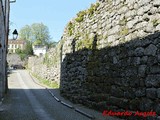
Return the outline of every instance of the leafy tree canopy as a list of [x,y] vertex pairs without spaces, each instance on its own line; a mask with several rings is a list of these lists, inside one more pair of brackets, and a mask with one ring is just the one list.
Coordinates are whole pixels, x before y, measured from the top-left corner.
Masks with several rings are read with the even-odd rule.
[[19,34],[20,38],[20,39],[25,40],[26,40],[30,41],[31,39],[32,34],[31,31],[31,27],[28,25],[27,25],[22,28],[21,29]]
[[20,39],[30,41],[35,45],[45,45],[49,42],[50,38],[49,31],[48,27],[42,23],[33,23],[33,24],[29,26],[29,25],[24,26],[20,31]]
[[27,42],[25,48],[22,50],[18,48],[17,50],[16,48],[16,53],[20,56],[21,60],[23,60],[29,56],[29,55],[33,55],[32,43],[28,41]]

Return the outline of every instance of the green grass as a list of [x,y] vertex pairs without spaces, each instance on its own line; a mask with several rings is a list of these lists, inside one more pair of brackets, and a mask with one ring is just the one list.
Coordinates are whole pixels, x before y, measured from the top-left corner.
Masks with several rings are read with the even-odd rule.
[[52,88],[56,89],[54,88],[59,88],[59,84],[58,86],[57,82],[47,80],[42,78],[37,75],[32,73],[32,77],[33,75],[39,82],[41,84],[48,87]]

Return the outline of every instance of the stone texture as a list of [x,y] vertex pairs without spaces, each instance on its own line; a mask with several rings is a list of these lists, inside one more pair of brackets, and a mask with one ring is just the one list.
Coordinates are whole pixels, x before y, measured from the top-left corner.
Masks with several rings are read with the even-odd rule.
[[135,94],[137,98],[138,97],[144,97],[146,94],[145,88],[141,89],[136,90]]
[[135,23],[139,22],[138,21],[138,17],[136,17],[136,18],[128,22],[127,21],[127,25],[129,29],[133,27]]
[[148,66],[144,65],[140,65],[138,69],[138,72],[139,76],[144,77],[145,77],[146,71],[146,67]]
[[154,6],[160,6],[160,1],[156,0],[154,0],[153,3]]
[[157,95],[159,99],[160,97],[160,88],[157,89]]
[[[160,14],[159,7],[159,1],[155,0],[124,0],[110,1],[106,0],[100,3],[99,7],[92,14],[88,14],[88,10],[82,21],[78,23],[74,18],[69,22],[72,22],[73,26],[68,26],[68,23],[64,31],[63,36],[55,50],[50,50],[47,58],[36,58],[29,62],[31,70],[36,73],[49,80],[55,81],[59,81],[61,94],[73,102],[80,103],[98,110],[106,109],[105,104],[110,106],[113,110],[125,109],[125,106],[132,110],[136,110],[147,111],[151,110],[155,111],[160,109],[154,106],[158,105],[157,98],[160,98],[160,94],[159,90],[160,84],[160,70],[159,66],[160,54],[159,46],[160,42],[159,25]],[[68,34],[69,30],[73,34]],[[76,37],[76,41],[72,40]],[[73,46],[73,42],[75,42],[75,46]]]
[[155,99],[157,98],[157,89],[155,88],[147,88],[146,91],[146,95],[148,98]]
[[152,66],[150,69],[150,73],[155,74],[160,73],[160,66],[158,65],[154,65],[156,66]]
[[160,75],[148,75],[145,81],[146,86],[149,87],[158,87],[160,84]]
[[155,56],[157,48],[155,45],[151,44],[144,50],[144,54],[146,55],[150,55]]
[[144,52],[144,48],[140,47],[138,48],[136,48],[135,51],[135,55],[138,56],[143,56]]
[[8,43],[5,41],[8,41],[8,37],[9,21],[9,12],[10,4],[8,4],[9,2],[9,0],[2,0],[0,3],[0,9],[1,7],[0,12],[0,87],[1,85],[0,90],[0,101],[1,103],[2,99],[7,91],[8,89],[8,85],[6,84],[7,82],[7,61],[6,63],[7,49],[8,47],[6,43]]

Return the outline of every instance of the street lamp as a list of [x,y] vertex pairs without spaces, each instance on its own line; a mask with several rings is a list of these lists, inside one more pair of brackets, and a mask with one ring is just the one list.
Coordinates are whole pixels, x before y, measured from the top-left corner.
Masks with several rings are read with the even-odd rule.
[[15,29],[12,34],[13,34],[13,39],[16,40],[18,36],[18,33],[16,29]]
[[15,3],[17,1],[15,0],[11,1],[9,2],[11,3]]

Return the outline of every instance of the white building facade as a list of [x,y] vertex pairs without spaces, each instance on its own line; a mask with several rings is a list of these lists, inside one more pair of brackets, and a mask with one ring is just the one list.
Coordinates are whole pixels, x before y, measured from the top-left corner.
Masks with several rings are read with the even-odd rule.
[[23,50],[24,49],[26,45],[26,41],[24,40],[9,40],[8,43],[8,52],[11,53],[15,53],[17,49]]
[[38,45],[34,45],[33,48],[33,54],[37,56],[42,56],[46,54],[48,48],[46,47],[48,46]]

